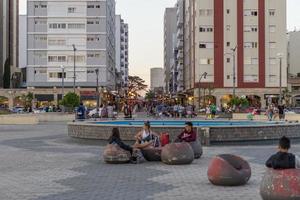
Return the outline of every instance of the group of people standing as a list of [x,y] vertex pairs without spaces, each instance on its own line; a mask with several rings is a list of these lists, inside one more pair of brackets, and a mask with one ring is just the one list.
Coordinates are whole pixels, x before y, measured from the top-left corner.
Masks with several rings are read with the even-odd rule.
[[272,105],[269,105],[266,111],[266,115],[267,115],[269,121],[272,121],[275,120],[278,116],[279,120],[285,120],[285,106],[281,104],[280,103],[277,107],[275,104],[270,104]]
[[160,117],[160,118],[164,117],[181,118],[192,118],[197,116],[196,112],[195,111],[195,106],[189,104],[185,105],[179,104],[171,104],[161,103],[155,104],[153,103],[147,106],[147,112],[148,116]]

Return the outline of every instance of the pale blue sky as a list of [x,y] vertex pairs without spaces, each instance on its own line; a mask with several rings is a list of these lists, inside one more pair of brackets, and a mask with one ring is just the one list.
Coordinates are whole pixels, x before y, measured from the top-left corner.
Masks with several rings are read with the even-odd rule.
[[[167,7],[171,7],[175,4],[176,0],[116,0],[117,4],[117,14],[121,14],[122,16],[129,25],[129,63],[130,61],[129,69],[131,75],[139,75],[149,83],[150,77],[150,67],[163,67],[163,21],[164,9]],[[288,29],[293,31],[296,26],[300,30],[300,0],[287,0],[288,4],[287,10],[288,16]],[[22,14],[26,13],[26,0],[20,0],[20,13]]]

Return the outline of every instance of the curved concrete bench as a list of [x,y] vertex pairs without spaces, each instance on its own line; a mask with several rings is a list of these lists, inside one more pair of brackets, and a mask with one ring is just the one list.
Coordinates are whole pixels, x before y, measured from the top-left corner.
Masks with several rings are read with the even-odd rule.
[[183,143],[173,143],[165,145],[162,149],[161,158],[163,163],[171,165],[175,165],[190,164],[193,162],[194,158],[194,153],[192,148],[190,144],[185,142]]
[[120,164],[127,163],[129,162],[131,157],[130,152],[126,151],[122,149],[118,146],[116,145],[111,144],[107,145],[105,149],[103,154],[103,158],[106,163],[113,164]]
[[214,158],[213,158],[208,169],[208,178],[211,183],[215,185],[224,186],[236,186],[243,185],[247,183],[251,176],[251,170],[250,166],[247,161],[238,156],[227,154],[222,154],[224,155],[219,155]]
[[260,192],[262,199],[267,200],[300,200],[300,169],[275,170],[271,169],[267,169],[267,170],[262,180],[260,188]]
[[194,158],[197,159],[198,159],[202,156],[203,152],[202,146],[199,140],[194,141],[196,142],[191,142],[189,143],[191,146],[193,150],[194,154]]
[[162,149],[160,148],[145,148],[147,149],[143,149],[142,151],[144,158],[148,161],[161,161],[161,153]]

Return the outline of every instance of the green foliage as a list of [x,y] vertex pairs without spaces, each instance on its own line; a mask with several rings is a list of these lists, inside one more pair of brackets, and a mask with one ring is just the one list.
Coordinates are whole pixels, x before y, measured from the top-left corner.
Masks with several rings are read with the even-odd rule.
[[144,91],[146,90],[148,86],[145,84],[145,80],[142,79],[138,76],[129,76],[128,79],[128,93],[134,95],[135,97],[139,97],[140,96],[139,92]]
[[76,93],[70,92],[66,94],[61,102],[61,105],[66,106],[64,107],[72,108],[72,109],[78,106],[79,106],[80,102],[80,98]]
[[240,98],[236,96],[232,98],[229,103],[230,106],[240,106],[245,107],[249,106],[249,102],[247,98]]
[[11,59],[7,58],[4,65],[4,69],[3,80],[3,84],[4,88],[10,88],[10,73],[11,75],[10,68],[10,64],[9,60]]
[[154,98],[155,100],[155,92],[151,90],[149,90],[145,95],[145,99],[149,101],[153,100]]
[[29,107],[32,106],[32,101],[34,97],[33,93],[30,92],[26,94],[23,94],[20,98],[22,102],[25,107]]

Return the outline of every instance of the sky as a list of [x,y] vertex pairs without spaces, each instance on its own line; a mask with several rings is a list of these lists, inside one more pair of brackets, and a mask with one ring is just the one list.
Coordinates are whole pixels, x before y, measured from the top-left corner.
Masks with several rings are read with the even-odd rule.
[[[150,68],[155,67],[163,67],[163,23],[164,9],[167,7],[174,7],[176,0],[116,0],[116,14],[121,14],[122,18],[129,24],[129,71],[130,75],[137,75],[144,79],[149,85],[150,81]],[[296,28],[300,30],[300,0],[287,0],[287,30],[293,30]],[[20,0],[20,14],[26,14],[26,0]]]

